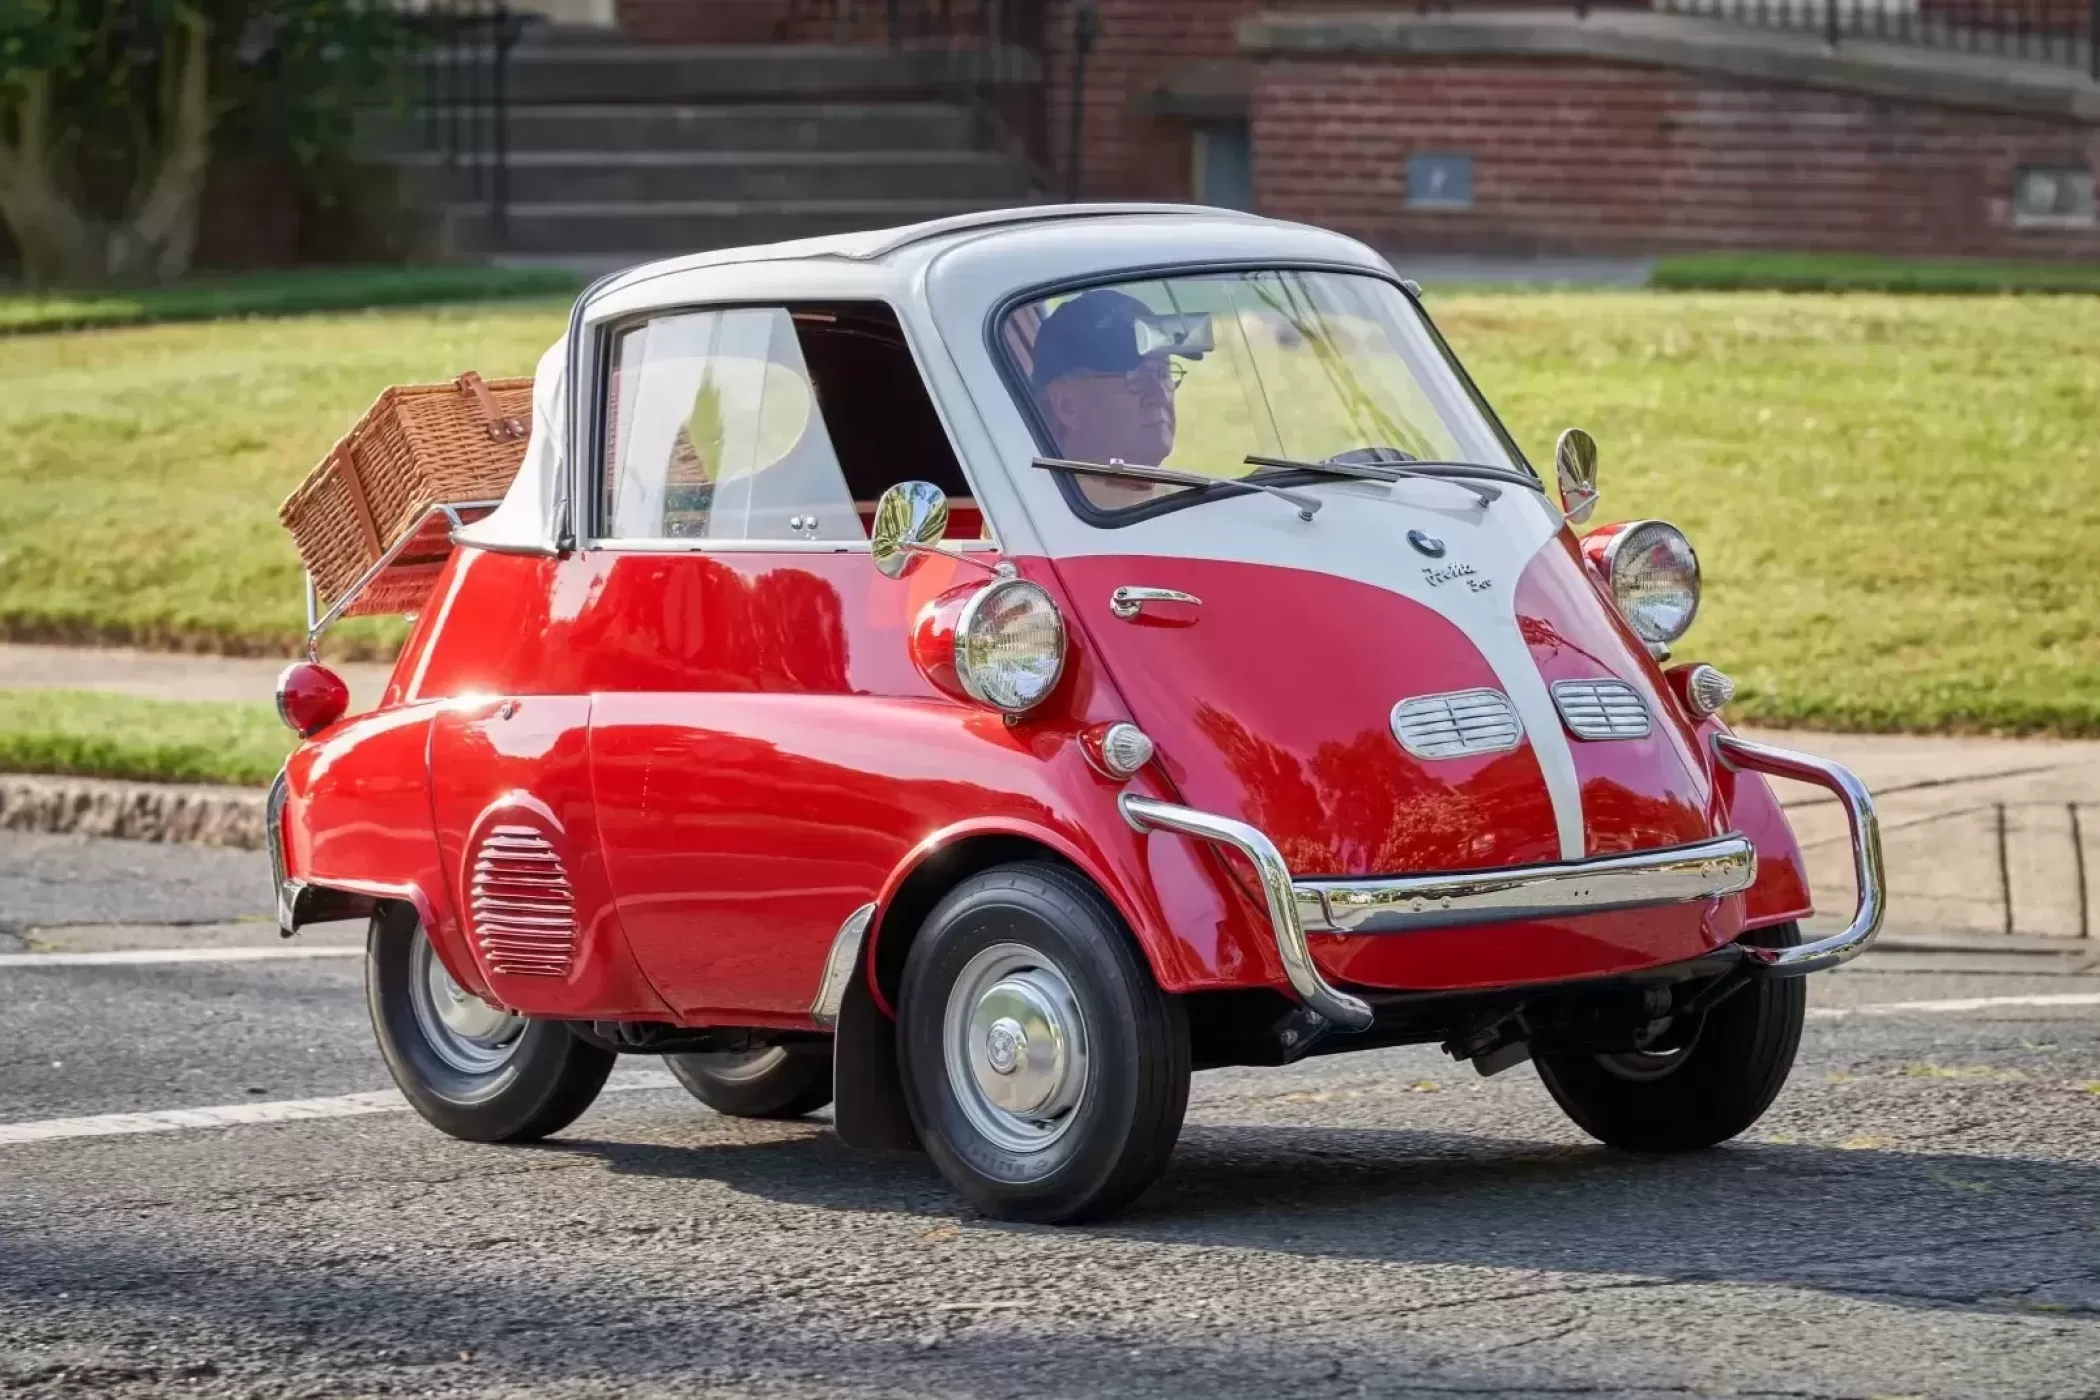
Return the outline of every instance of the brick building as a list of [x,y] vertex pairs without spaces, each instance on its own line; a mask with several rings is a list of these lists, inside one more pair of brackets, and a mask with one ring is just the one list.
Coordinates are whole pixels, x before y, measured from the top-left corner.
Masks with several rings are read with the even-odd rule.
[[[1486,0],[1449,7],[1215,0],[539,0],[563,22],[517,51],[513,252],[628,254],[879,222],[1031,196],[1200,200],[1327,224],[1396,250],[1605,254],[1735,246],[2046,257],[2100,257],[2093,189],[2100,162],[2100,53],[2091,28],[2100,0],[1657,0],[1658,8],[1532,8]],[[624,105],[684,115],[633,138],[654,181],[618,185],[613,203],[639,217],[646,185],[667,215],[655,225],[592,226],[573,191],[607,185],[605,148],[567,179],[531,133],[576,128],[549,107],[565,101],[600,119]],[[764,124],[824,112],[834,116],[831,136]],[[538,230],[539,208],[567,210],[567,234]],[[951,116],[941,130],[901,120],[905,110]],[[680,186],[668,179],[683,151],[699,163]]]

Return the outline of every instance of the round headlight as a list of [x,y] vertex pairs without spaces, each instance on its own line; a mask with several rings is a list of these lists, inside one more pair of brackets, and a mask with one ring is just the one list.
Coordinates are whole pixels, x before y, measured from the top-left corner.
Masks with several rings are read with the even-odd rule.
[[1681,637],[1695,619],[1700,599],[1700,572],[1695,552],[1681,531],[1664,521],[1649,520],[1632,523],[1619,531],[1607,546],[1604,559],[1608,581],[1620,611],[1639,638],[1650,643],[1670,643]]
[[1065,633],[1061,615],[1052,597],[1037,584],[1018,578],[992,583],[970,599],[958,619],[953,644],[957,677],[971,696],[1006,713],[1021,713],[1040,703],[1054,689],[1061,674],[1065,655]]

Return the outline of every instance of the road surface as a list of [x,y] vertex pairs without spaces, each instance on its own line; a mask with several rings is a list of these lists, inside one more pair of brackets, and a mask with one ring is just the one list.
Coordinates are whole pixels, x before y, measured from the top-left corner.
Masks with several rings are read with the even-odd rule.
[[543,1148],[476,1147],[443,1139],[395,1102],[365,1023],[353,929],[282,947],[267,924],[260,858],[235,852],[0,836],[0,1392],[31,1395],[392,1396],[1430,1396],[1471,1395],[2100,1396],[2100,960],[2066,976],[2060,959],[1883,953],[1816,982],[1800,1067],[1774,1111],[1739,1145],[1677,1160],[1632,1158],[1591,1145],[1559,1116],[1527,1067],[1485,1081],[1426,1047],[1199,1075],[1184,1140],[1164,1181],[1113,1224],[1075,1229],[1011,1226],[973,1217],[920,1157],[862,1158],[839,1148],[821,1122],[755,1125],[710,1114],[638,1059],[576,1128]]

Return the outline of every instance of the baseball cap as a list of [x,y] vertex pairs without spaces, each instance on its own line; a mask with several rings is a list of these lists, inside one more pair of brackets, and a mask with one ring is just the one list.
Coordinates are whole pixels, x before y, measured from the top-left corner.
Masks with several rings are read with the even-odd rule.
[[1126,372],[1137,367],[1141,360],[1137,324],[1150,310],[1134,296],[1111,289],[1096,289],[1084,293],[1057,307],[1041,324],[1033,345],[1033,381],[1040,387],[1071,371]]

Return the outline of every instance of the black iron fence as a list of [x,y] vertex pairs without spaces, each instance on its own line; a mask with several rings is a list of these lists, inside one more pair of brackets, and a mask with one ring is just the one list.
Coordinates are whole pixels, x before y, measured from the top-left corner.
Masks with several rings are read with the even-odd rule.
[[[1077,133],[1086,52],[1099,25],[1094,0],[1059,6],[1048,0],[794,0],[783,40],[885,46],[922,89],[967,100],[978,118],[983,139],[1030,163],[1040,187],[1076,197],[1080,178]],[[1051,123],[1054,97],[1051,72],[1053,48],[1070,56],[1068,107],[1073,125],[1061,160],[1054,156]],[[1053,32],[1053,10],[1065,11],[1058,18],[1071,32]]]
[[1753,26],[1813,32],[1833,46],[1864,40],[1973,52],[2033,62],[2078,66],[2100,82],[2100,0],[1654,0],[1655,10]]
[[499,251],[505,244],[508,207],[508,74],[510,55],[525,21],[502,0],[411,0],[401,8],[414,59],[410,69],[410,90],[404,95],[421,127],[422,147],[438,161],[450,192],[484,208],[484,251]]

